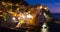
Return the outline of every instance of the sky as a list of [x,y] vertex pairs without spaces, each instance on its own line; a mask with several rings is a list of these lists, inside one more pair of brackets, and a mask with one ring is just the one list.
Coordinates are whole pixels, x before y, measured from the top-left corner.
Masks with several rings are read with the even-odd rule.
[[52,13],[60,13],[60,0],[24,0],[27,2],[31,5],[36,4],[41,4],[47,6],[51,12]]

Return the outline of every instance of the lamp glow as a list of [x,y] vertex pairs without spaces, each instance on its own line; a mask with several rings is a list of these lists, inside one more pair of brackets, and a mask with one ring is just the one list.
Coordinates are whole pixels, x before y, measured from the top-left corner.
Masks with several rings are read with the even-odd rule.
[[44,9],[48,9],[46,6]]
[[20,20],[20,17],[18,17],[18,20]]
[[40,6],[40,10],[41,9],[44,7]]
[[32,16],[33,15],[29,14],[28,13],[27,18],[32,18]]
[[24,14],[22,17],[23,18],[25,18]]
[[14,20],[15,20],[15,17],[11,18]]

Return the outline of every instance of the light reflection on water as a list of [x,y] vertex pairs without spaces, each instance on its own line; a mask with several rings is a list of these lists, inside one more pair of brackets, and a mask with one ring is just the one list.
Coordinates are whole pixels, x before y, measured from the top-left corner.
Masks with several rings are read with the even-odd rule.
[[41,30],[41,32],[48,32],[48,25],[47,27],[46,23],[43,23]]
[[[45,28],[46,29],[42,28],[42,30],[41,28],[42,32],[60,32],[60,24],[57,24],[53,22],[51,22],[49,27]],[[44,26],[45,26],[45,25],[44,24]]]

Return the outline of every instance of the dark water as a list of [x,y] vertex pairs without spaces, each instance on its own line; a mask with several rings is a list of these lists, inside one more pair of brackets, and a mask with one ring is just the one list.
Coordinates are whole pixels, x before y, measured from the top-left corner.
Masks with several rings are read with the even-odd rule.
[[51,13],[53,18],[55,18],[59,20],[60,20],[60,13]]
[[60,32],[60,24],[52,23],[50,25],[50,30],[49,28],[50,31],[48,32]]
[[[51,25],[50,28],[50,32],[60,32],[60,24],[53,23],[49,24]],[[60,20],[60,13],[52,13],[52,17],[58,19],[59,22]]]

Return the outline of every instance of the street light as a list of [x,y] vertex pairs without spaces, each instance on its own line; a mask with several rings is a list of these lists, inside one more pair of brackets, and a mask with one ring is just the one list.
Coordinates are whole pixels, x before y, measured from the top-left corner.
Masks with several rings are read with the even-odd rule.
[[48,7],[44,7],[44,9],[48,9]]
[[41,9],[44,7],[42,6],[38,7]]
[[27,18],[33,18],[33,17],[30,13],[29,15],[28,13]]

